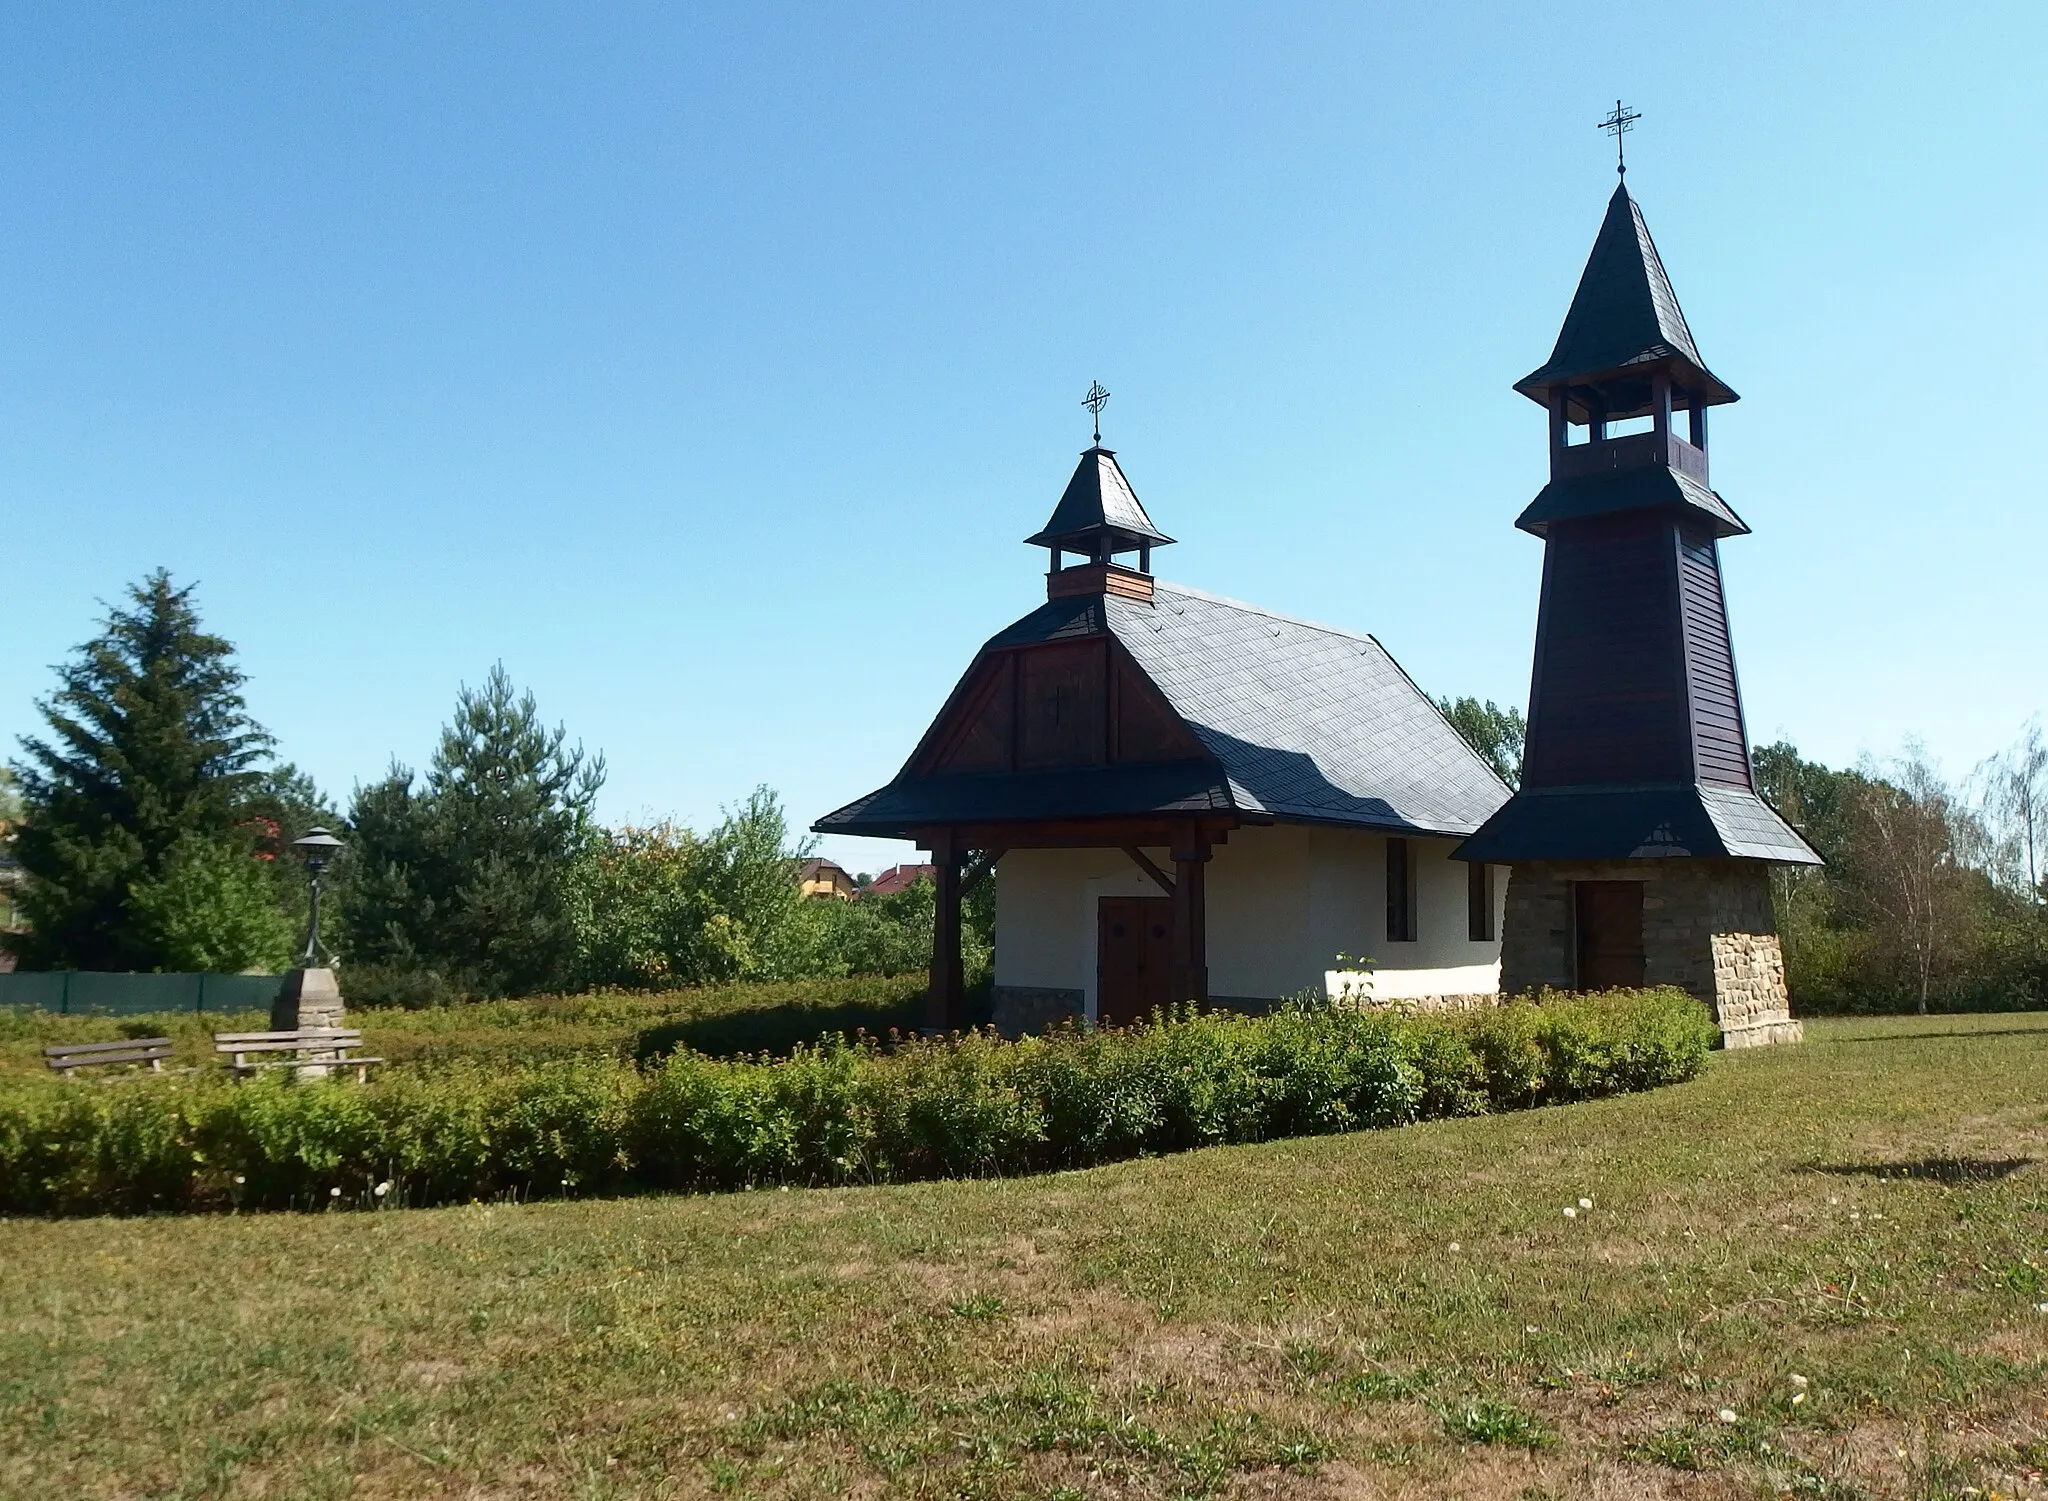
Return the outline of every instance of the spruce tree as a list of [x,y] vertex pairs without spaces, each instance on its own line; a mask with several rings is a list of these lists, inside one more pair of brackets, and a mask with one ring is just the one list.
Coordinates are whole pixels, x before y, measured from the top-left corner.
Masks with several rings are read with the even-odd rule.
[[[59,690],[36,706],[50,727],[48,739],[22,738],[18,772],[23,815],[12,844],[25,876],[19,907],[29,930],[14,942],[22,967],[133,970],[176,968],[197,948],[217,960],[263,961],[269,954],[227,952],[265,947],[275,935],[258,917],[231,922],[244,936],[231,942],[192,938],[205,887],[220,888],[237,908],[265,877],[237,826],[272,741],[247,713],[231,643],[202,631],[189,586],[180,588],[160,569],[128,590],[128,606],[109,609],[102,633],[58,669]],[[240,847],[249,871],[221,863],[211,851]],[[167,942],[166,921],[184,936]]]
[[421,786],[410,770],[396,765],[384,780],[358,790],[350,812],[354,869],[343,913],[343,945],[347,961],[435,971],[456,986],[487,994],[526,994],[574,983],[577,934],[572,906],[571,872],[596,835],[590,812],[604,775],[603,761],[566,746],[566,730],[542,725],[533,695],[517,693],[501,665],[475,691],[465,687]]

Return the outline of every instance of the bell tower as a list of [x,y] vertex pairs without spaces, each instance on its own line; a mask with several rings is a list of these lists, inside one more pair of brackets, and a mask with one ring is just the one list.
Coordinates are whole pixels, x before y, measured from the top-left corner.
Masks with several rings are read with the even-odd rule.
[[1703,362],[1640,210],[1623,183],[1614,193],[1550,359],[1514,387],[1548,412],[1549,481],[1515,523],[1545,543],[1523,778],[1518,793],[1459,848],[1458,858],[1513,866],[1503,930],[1502,990],[1678,984],[1711,1006],[1730,1046],[1794,1039],[1767,877],[1772,863],[1818,863],[1818,856],[1756,795],[1720,573],[1719,542],[1750,530],[1709,484],[1708,410],[1739,399]]

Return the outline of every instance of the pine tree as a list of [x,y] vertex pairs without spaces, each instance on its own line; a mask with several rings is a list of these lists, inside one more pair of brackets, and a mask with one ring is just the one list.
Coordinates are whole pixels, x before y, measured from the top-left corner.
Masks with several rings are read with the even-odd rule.
[[564,728],[545,729],[532,694],[518,694],[500,665],[478,690],[462,689],[453,723],[446,727],[422,786],[404,766],[356,794],[350,811],[354,869],[342,919],[347,961],[436,971],[456,985],[489,994],[524,994],[573,984],[577,937],[571,898],[571,871],[596,834],[590,813],[604,774],[603,761],[567,747]]
[[[163,913],[177,908],[190,937],[193,882],[223,879],[206,849],[235,847],[255,863],[237,823],[273,742],[247,713],[231,643],[201,630],[190,587],[178,588],[160,569],[129,589],[129,607],[110,609],[101,633],[58,670],[60,687],[37,707],[50,727],[49,739],[23,738],[18,771],[23,811],[13,846],[26,878],[19,903],[29,930],[14,944],[23,967],[145,970],[177,966],[164,938]],[[136,899],[167,881],[180,884],[184,896]],[[229,890],[246,887],[245,872],[228,873]]]

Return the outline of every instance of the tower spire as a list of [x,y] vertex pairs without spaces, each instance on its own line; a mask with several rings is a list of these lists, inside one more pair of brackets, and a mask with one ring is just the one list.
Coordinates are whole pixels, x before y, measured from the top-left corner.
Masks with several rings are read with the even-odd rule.
[[[1550,358],[1514,388],[1551,411],[1552,482],[1517,523],[1539,535],[1558,518],[1614,508],[1619,486],[1647,505],[1653,487],[1666,503],[1694,510],[1723,537],[1748,529],[1707,485],[1706,409],[1735,401],[1738,395],[1705,366],[1642,214],[1623,182],[1616,187]],[[1607,444],[1617,424],[1652,418],[1653,432]],[[1583,427],[1588,443],[1570,444],[1571,427]],[[1685,421],[1681,439],[1675,418]]]
[[1618,98],[1614,109],[1599,125],[1600,129],[1613,136],[1617,147],[1617,174],[1625,179],[1626,173],[1623,137],[1633,129],[1634,123],[1641,118],[1640,113],[1629,109]]

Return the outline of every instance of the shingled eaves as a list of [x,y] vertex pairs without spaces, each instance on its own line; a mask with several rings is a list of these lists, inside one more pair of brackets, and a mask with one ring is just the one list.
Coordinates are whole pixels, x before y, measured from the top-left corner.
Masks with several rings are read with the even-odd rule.
[[1681,470],[1661,466],[1629,469],[1552,479],[1515,521],[1516,527],[1542,538],[1553,523],[1644,510],[1674,511],[1708,527],[1716,538],[1748,534],[1751,529],[1717,492]]
[[1454,857],[1468,862],[1585,861],[1625,859],[1732,858],[1805,865],[1823,863],[1807,842],[1749,789],[1699,783],[1665,783],[1525,789],[1485,828],[1454,851]]

